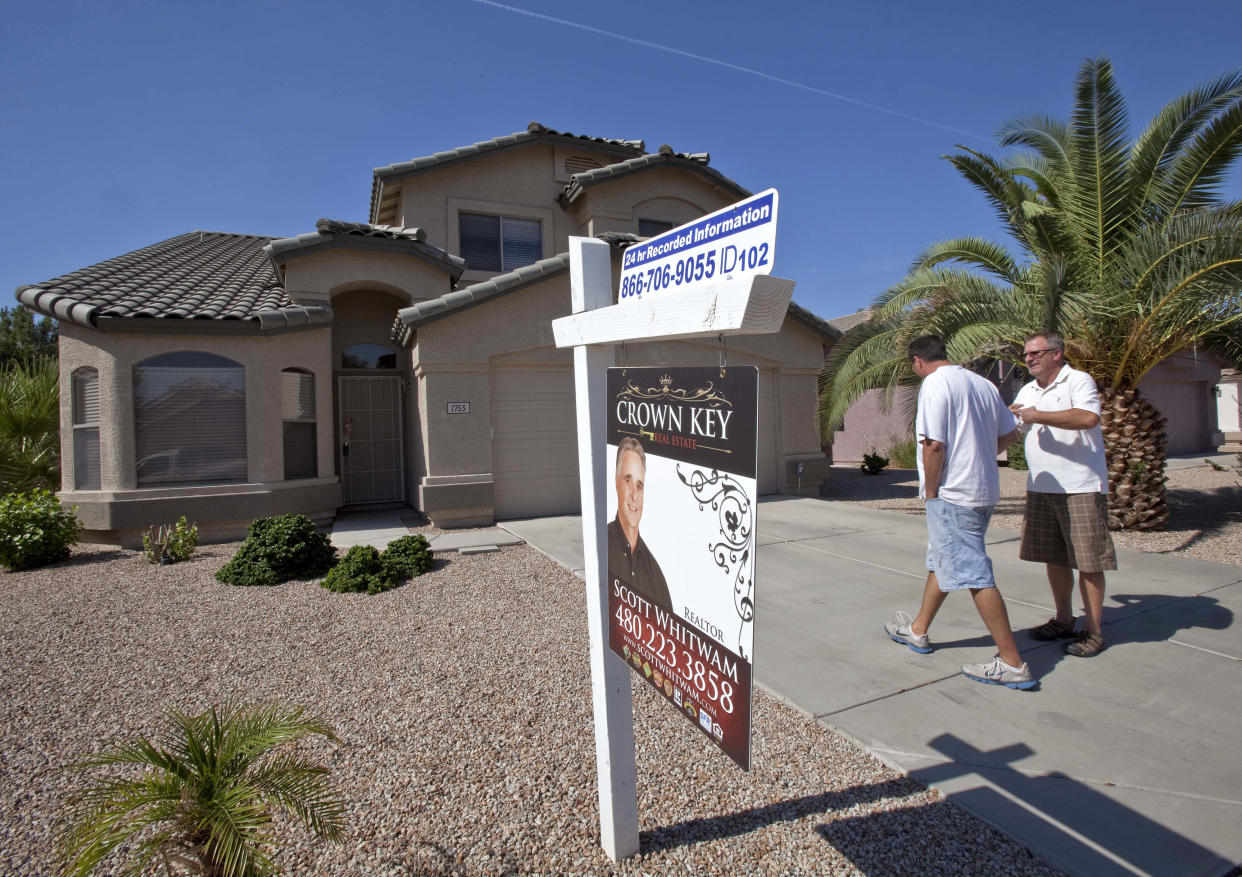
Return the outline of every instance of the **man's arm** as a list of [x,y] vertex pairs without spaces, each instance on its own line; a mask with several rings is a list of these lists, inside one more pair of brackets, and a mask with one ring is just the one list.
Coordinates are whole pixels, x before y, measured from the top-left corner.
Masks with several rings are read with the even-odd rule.
[[1005,435],[1001,436],[998,440],[997,453],[999,454],[1007,450],[1013,444],[1022,440],[1022,434],[1020,430],[1016,428]]
[[1097,413],[1077,408],[1072,408],[1060,411],[1046,411],[1031,407],[1025,407],[1015,412],[1025,424],[1041,424],[1059,428],[1074,430],[1083,430],[1092,428],[1099,424],[1100,418]]
[[925,499],[938,499],[938,491],[945,458],[945,443],[930,439],[924,439],[922,443],[922,458],[924,467]]

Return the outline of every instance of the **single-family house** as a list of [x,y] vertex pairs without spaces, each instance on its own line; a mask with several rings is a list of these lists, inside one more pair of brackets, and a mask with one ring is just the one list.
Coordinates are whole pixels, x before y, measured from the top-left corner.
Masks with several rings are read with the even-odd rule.
[[[533,123],[524,131],[378,168],[372,174],[367,222],[320,219],[312,231],[288,239],[196,230],[17,291],[21,303],[60,322],[62,500],[76,506],[91,538],[135,544],[145,528],[187,515],[207,538],[237,537],[254,517],[300,511],[325,524],[342,508],[408,503],[444,527],[484,525],[500,519],[576,512],[579,496],[571,351],[554,347],[551,321],[570,312],[568,237],[601,237],[618,257],[626,245],[736,202],[750,193],[710,165],[708,154],[646,149],[642,141],[571,135]],[[780,334],[726,339],[727,363],[758,366],[760,377],[759,492],[816,492],[829,467],[814,426],[816,378],[826,349],[840,333],[798,305],[791,305]],[[619,365],[717,364],[720,353],[716,341],[633,344],[618,349]]]

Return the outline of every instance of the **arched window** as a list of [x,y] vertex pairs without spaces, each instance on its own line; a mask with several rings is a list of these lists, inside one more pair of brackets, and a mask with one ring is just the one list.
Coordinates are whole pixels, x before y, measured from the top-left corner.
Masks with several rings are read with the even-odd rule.
[[244,370],[238,363],[214,354],[188,351],[157,355],[134,367],[134,396],[138,486],[246,481],[247,473]]
[[315,379],[313,374],[297,369],[284,369],[281,374],[281,412],[283,431],[284,479],[312,478],[317,476],[316,419],[315,400]]
[[396,350],[383,345],[367,343],[350,346],[343,351],[341,367],[345,369],[396,369]]
[[71,377],[72,395],[73,452],[74,462],[73,488],[77,490],[100,490],[99,407],[98,371],[94,368],[84,367],[74,370]]

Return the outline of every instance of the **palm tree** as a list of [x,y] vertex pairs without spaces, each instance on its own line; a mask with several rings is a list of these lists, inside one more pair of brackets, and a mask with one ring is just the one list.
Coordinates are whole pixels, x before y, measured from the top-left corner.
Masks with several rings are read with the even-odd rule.
[[1242,361],[1242,202],[1221,202],[1218,190],[1242,148],[1242,72],[1225,74],[1177,98],[1161,110],[1137,139],[1128,141],[1126,110],[1108,59],[1085,60],[1076,79],[1073,109],[1069,122],[1042,116],[1015,119],[1000,128],[999,143],[1023,150],[1002,161],[966,147],[946,159],[987,198],[1020,251],[1018,258],[1002,245],[972,236],[935,243],[916,259],[907,277],[875,299],[871,320],[848,332],[833,350],[820,377],[819,429],[828,438],[841,427],[846,409],[867,390],[915,385],[905,359],[905,342],[928,331],[943,335],[955,361],[1003,360],[1017,365],[1027,333],[1056,330],[1066,337],[1068,361],[1094,376],[1101,394],[1103,427],[1110,474],[1110,525],[1114,528],[1157,529],[1168,519],[1164,485],[1167,439],[1164,419],[1137,389],[1141,377],[1167,357],[1188,350],[1211,350],[1236,364]]
[[173,863],[210,877],[245,877],[275,873],[271,855],[273,810],[281,809],[294,815],[320,837],[335,841],[343,834],[343,805],[333,799],[326,768],[313,764],[303,753],[275,750],[311,734],[338,740],[329,726],[298,707],[224,707],[189,716],[172,708],[166,714],[167,726],[155,741],[141,740],[117,745],[74,765],[70,769],[132,768],[97,780],[73,799],[76,811],[62,843],[66,875],[86,875],[122,845],[134,856],[125,873],[140,874],[158,862],[171,874]]
[[15,360],[0,370],[0,491],[23,491],[35,488],[57,489],[60,485],[59,462],[59,381],[57,360],[53,357],[37,356],[27,360]]

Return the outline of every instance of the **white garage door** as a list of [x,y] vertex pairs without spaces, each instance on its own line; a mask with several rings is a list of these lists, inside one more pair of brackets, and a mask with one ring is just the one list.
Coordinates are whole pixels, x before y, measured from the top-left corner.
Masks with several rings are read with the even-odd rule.
[[506,519],[577,513],[580,508],[580,493],[573,378],[572,367],[494,366],[491,377],[491,401],[493,436],[493,472],[496,519]]

